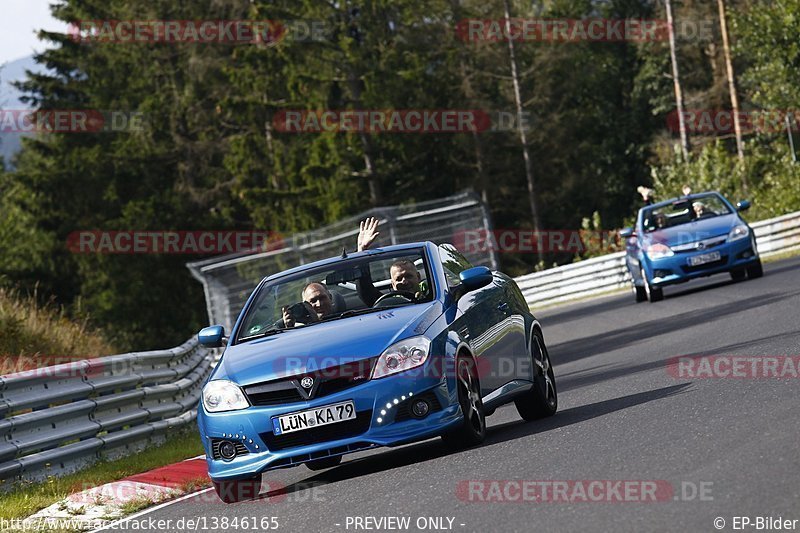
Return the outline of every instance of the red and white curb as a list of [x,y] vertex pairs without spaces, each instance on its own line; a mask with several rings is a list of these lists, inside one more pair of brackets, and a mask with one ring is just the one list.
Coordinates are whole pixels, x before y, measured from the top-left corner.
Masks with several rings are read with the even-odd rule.
[[50,524],[69,523],[70,528],[79,529],[92,529],[97,527],[100,522],[121,518],[125,513],[124,507],[129,504],[155,504],[180,496],[209,484],[205,455],[189,459],[99,486],[93,486],[70,495],[66,498],[24,519],[31,524]]

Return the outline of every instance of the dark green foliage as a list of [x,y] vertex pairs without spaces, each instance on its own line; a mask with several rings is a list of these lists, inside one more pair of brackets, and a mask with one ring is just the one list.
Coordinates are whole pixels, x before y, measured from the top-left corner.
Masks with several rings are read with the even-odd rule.
[[[453,30],[465,18],[501,19],[503,0],[372,0],[360,3],[305,0],[203,0],[177,3],[171,0],[66,0],[54,11],[61,20],[247,19],[316,21],[324,30],[323,39],[298,41],[291,37],[268,45],[73,42],[64,35],[42,34],[53,46],[37,58],[55,73],[32,76],[25,86],[33,104],[42,109],[98,109],[143,113],[146,126],[140,131],[95,134],[45,135],[26,140],[13,172],[0,175],[0,282],[38,290],[103,326],[109,339],[123,349],[166,347],[183,341],[206,321],[202,289],[183,266],[190,256],[74,254],[65,247],[69,233],[81,230],[258,230],[288,233],[314,228],[371,207],[432,199],[470,186],[486,196],[497,228],[532,228],[522,153],[516,131],[471,134],[345,133],[303,134],[279,132],[273,119],[280,111],[303,109],[477,109],[515,114],[507,45],[503,42],[464,43]],[[714,186],[736,195],[741,171],[746,173],[765,215],[797,207],[798,193],[778,194],[795,174],[777,135],[749,139],[753,165],[737,171],[727,144],[712,144],[713,138],[694,138],[696,158],[689,166],[673,159],[676,134],[666,130],[666,116],[674,107],[667,43],[584,42],[574,43],[523,42],[517,46],[522,98],[532,126],[528,135],[543,226],[554,229],[576,229],[595,212],[606,228],[617,227],[637,208],[636,185],[656,183],[663,195],[686,179],[698,188]],[[797,0],[767,8],[760,2],[728,0],[737,71],[741,72],[744,105],[797,107]],[[716,33],[705,40],[678,43],[687,100],[693,108],[725,108],[728,103],[714,1],[675,0],[677,17],[712,20]],[[512,2],[513,17],[664,18],[662,3],[645,0],[556,0],[541,2]],[[534,270],[534,256],[502,255],[503,269],[514,275]],[[573,256],[549,255],[547,263],[571,261]]]

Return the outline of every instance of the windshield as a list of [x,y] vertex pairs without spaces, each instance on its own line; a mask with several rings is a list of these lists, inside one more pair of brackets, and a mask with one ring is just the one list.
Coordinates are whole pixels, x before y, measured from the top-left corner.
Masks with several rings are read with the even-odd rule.
[[413,305],[433,300],[434,289],[423,249],[400,252],[386,253],[355,260],[343,260],[333,265],[305,271],[267,283],[261,288],[243,321],[237,337],[237,341],[260,337],[299,327],[307,327],[320,323],[373,312],[392,307]]
[[677,226],[703,219],[730,214],[731,210],[721,198],[716,193],[687,199],[682,199],[667,205],[657,206],[643,210],[642,224],[645,231],[650,232],[660,229]]

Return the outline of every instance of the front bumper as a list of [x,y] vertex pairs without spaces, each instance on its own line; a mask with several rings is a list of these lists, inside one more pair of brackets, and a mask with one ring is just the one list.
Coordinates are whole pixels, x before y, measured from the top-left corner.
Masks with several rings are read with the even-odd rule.
[[[752,239],[745,238],[738,241],[730,242],[708,249],[689,252],[679,252],[670,257],[653,260],[645,256],[644,264],[645,272],[652,287],[657,288],[689,281],[689,280],[712,275],[746,267],[758,261],[759,257],[755,244]],[[713,252],[720,252],[721,259],[714,262],[696,266],[688,265],[689,258]]]
[[[201,404],[198,413],[198,425],[206,452],[209,475],[215,481],[249,478],[271,469],[294,466],[311,460],[349,453],[377,446],[393,446],[438,435],[448,430],[462,418],[452,385],[444,376],[422,376],[401,374],[370,381],[339,392],[310,400],[271,406],[253,406],[243,410],[220,413],[207,413]],[[357,420],[331,424],[323,427],[325,436],[321,442],[302,442],[308,440],[302,435],[306,430],[290,433],[294,440],[275,444],[282,438],[273,434],[271,419],[275,416],[324,406],[347,400],[354,401]],[[396,422],[395,415],[402,404],[412,398],[434,394],[441,407],[422,419],[410,418]],[[213,458],[211,439],[231,440],[242,444],[247,451],[228,461]]]

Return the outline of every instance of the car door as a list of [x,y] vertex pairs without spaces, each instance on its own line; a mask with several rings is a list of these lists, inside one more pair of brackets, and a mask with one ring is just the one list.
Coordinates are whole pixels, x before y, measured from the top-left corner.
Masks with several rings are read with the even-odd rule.
[[[482,392],[484,396],[506,383],[502,374],[504,362],[502,361],[503,349],[507,344],[506,336],[510,333],[508,318],[510,308],[505,298],[504,290],[496,275],[493,282],[482,288],[462,295],[457,304],[461,317],[455,325],[456,330],[468,341],[471,350],[476,359]],[[449,290],[460,285],[459,273],[472,266],[452,245],[441,245],[439,251]]]
[[492,382],[501,386],[515,379],[532,380],[532,368],[530,356],[528,350],[528,340],[525,317],[522,313],[528,311],[528,305],[515,282],[504,274],[497,272],[494,277],[494,282],[502,291],[500,295],[501,300],[497,305],[500,315],[501,322],[505,324],[503,337],[496,343],[498,366],[495,373],[498,379]]

